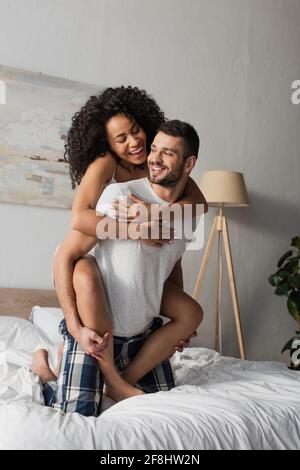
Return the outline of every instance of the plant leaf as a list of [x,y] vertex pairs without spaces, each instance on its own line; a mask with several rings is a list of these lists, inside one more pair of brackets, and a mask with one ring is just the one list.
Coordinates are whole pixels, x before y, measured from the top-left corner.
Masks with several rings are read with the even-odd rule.
[[295,288],[300,291],[300,274],[298,273],[297,273],[290,276],[289,281],[289,287],[291,288]]
[[270,275],[268,279],[270,284],[274,287],[275,287],[283,280],[279,275],[275,274],[271,275]]
[[287,279],[289,275],[289,271],[287,270],[282,269],[278,270],[275,274],[281,278],[281,280],[285,280]]
[[298,272],[299,257],[297,256],[293,256],[295,257],[290,258],[279,271],[277,274],[282,273],[280,272],[292,274]]
[[274,293],[279,296],[288,296],[289,292],[289,287],[288,283],[284,281],[284,282],[281,283],[277,285],[277,286]]
[[295,290],[290,293],[290,294],[287,301],[287,307],[289,312],[293,318],[297,321],[299,321],[300,319],[300,292]]
[[282,353],[286,351],[286,350],[290,350],[294,340],[294,337],[292,338],[286,343],[281,352]]
[[297,236],[293,238],[292,239],[291,245],[299,249],[300,251],[300,237],[298,236]]
[[287,252],[282,255],[277,264],[277,267],[280,268],[283,264],[286,259],[293,255],[293,251],[292,250],[288,250]]

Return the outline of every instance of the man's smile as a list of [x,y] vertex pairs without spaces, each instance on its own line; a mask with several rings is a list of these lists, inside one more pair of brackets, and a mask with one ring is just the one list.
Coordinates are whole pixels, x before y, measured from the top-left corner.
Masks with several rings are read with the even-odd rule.
[[150,168],[150,172],[151,172],[153,176],[159,176],[168,168],[161,165],[150,164],[149,166]]

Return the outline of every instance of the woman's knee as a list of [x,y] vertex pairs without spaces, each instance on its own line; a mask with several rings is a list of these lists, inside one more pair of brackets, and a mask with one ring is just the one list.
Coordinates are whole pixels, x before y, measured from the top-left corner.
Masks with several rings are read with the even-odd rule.
[[181,322],[185,325],[190,327],[193,333],[200,325],[203,319],[203,311],[200,305],[194,299],[190,297],[187,303],[186,308],[182,314],[181,318]]
[[101,286],[101,280],[100,276],[99,271],[94,260],[89,257],[85,257],[78,260],[75,265],[73,275],[73,282],[75,290],[78,288],[84,289],[84,292],[93,292]]

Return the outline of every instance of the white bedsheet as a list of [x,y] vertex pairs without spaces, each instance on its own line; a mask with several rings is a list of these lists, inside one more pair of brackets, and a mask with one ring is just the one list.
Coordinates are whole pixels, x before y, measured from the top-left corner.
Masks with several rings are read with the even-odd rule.
[[14,340],[16,335],[2,337],[0,328],[0,449],[75,449],[122,450],[135,449],[152,450],[251,449],[300,449],[300,373],[289,371],[284,364],[268,362],[249,362],[221,356],[214,351],[202,348],[188,348],[182,354],[176,353],[172,360],[177,387],[171,391],[134,397],[118,403],[106,410],[97,418],[87,418],[76,413],[68,414],[43,406],[43,399],[37,377],[30,372],[29,367],[32,351],[35,346],[45,345],[45,340],[37,335],[33,325],[28,326],[30,339],[24,348]]

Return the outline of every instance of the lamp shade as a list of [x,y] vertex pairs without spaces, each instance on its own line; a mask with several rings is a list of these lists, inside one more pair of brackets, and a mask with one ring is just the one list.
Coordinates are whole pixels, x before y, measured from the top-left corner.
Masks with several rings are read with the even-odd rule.
[[248,194],[243,175],[242,173],[233,171],[221,171],[208,171],[204,172],[199,185],[206,199],[209,206],[247,207],[249,204]]

